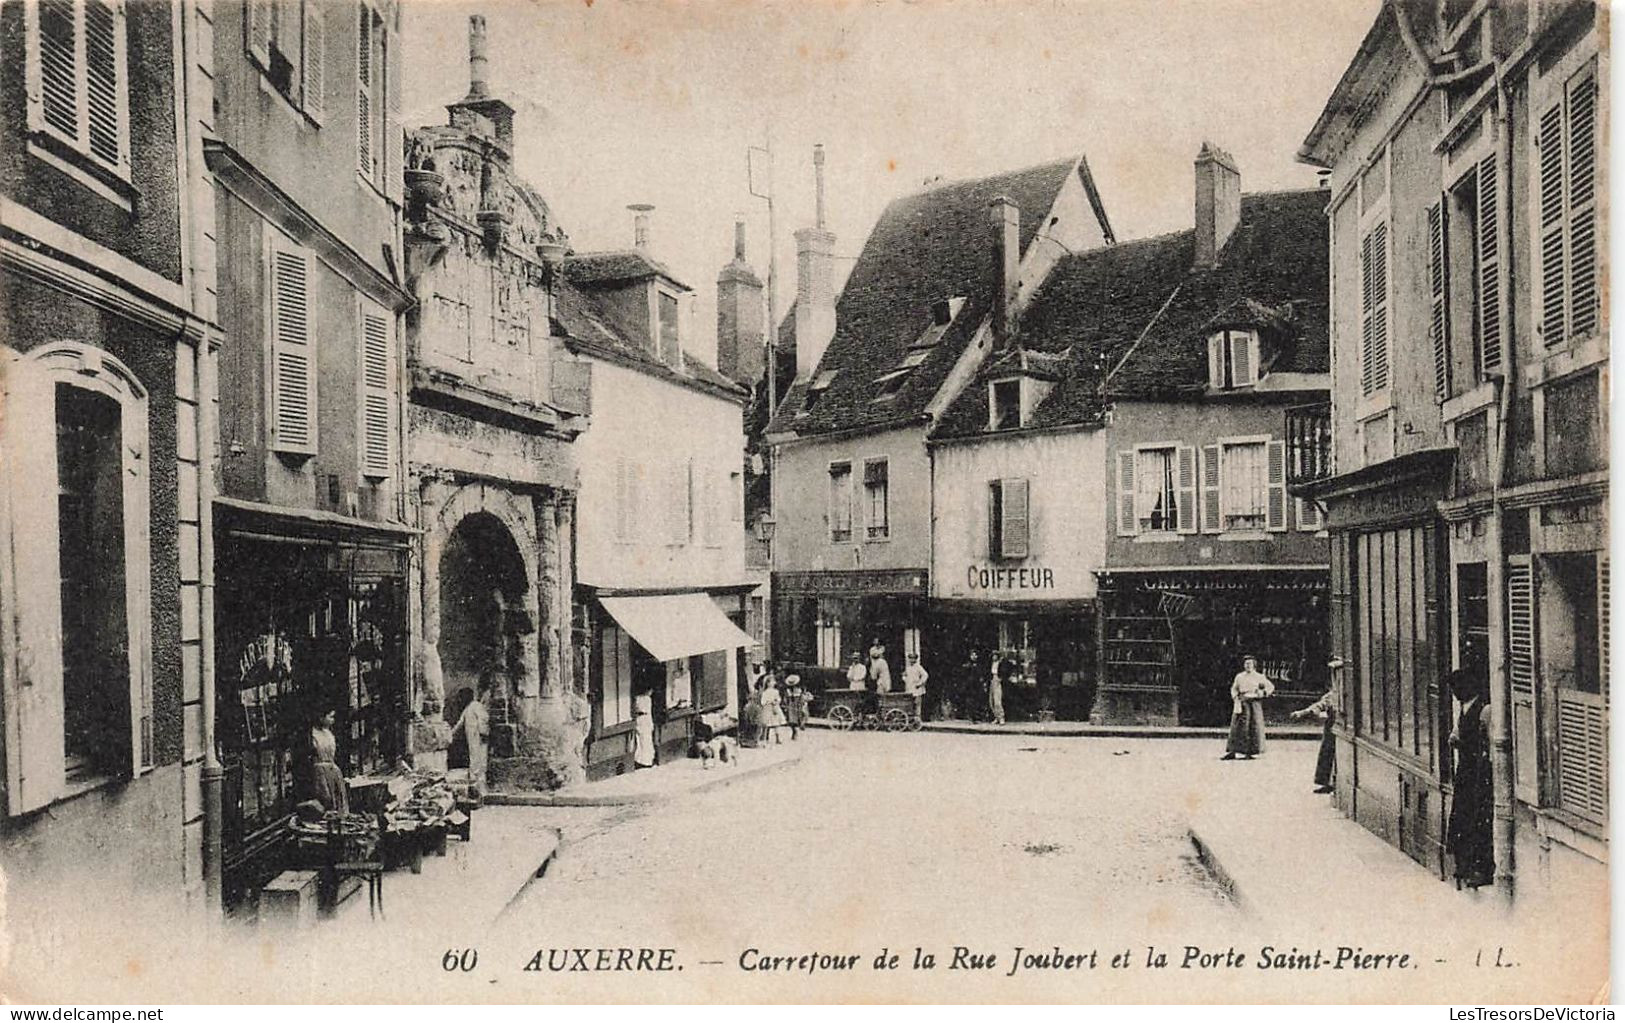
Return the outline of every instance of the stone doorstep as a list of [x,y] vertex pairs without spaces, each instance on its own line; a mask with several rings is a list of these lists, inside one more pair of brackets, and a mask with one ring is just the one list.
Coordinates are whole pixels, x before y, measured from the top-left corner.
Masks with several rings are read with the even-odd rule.
[[[645,771],[570,786],[550,792],[487,792],[483,802],[489,806],[535,806],[568,807],[638,805],[656,804],[679,796],[720,788],[746,778],[753,777],[800,762],[803,756],[800,748],[765,763],[751,764],[749,755],[757,751],[746,749],[746,758],[740,767],[715,767],[709,770],[700,769],[698,760],[687,759]],[[649,778],[648,783],[632,789],[623,779],[634,778]],[[662,770],[671,770],[672,774],[661,776]]]

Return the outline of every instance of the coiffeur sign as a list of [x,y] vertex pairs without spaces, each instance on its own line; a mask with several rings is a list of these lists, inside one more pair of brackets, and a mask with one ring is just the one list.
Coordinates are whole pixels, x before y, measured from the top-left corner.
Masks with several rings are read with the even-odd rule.
[[1054,569],[1042,567],[1026,567],[984,566],[970,565],[967,570],[967,586],[973,590],[1051,590],[1055,588]]

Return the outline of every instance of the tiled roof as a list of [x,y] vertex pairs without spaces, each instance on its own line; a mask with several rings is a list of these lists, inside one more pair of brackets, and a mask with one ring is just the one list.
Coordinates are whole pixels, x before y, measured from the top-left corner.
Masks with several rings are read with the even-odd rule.
[[645,347],[621,332],[599,306],[595,297],[566,281],[559,285],[557,293],[557,326],[563,330],[570,344],[672,382],[709,391],[723,391],[732,400],[744,402],[747,394],[746,390],[719,372],[684,352],[684,373],[676,373]]
[[[907,421],[920,417],[989,310],[991,288],[989,203],[1001,194],[1012,199],[1021,210],[1020,246],[1023,252],[1042,227],[1068,174],[1079,173],[1091,189],[1086,163],[1069,159],[1002,175],[940,185],[893,201],[885,210],[867,240],[838,300],[836,331],[819,365],[820,373],[835,370],[835,378],[809,413],[802,415],[807,381],[798,381],[788,394],[770,430],[808,435]],[[910,372],[895,395],[876,401],[886,384],[876,379],[901,365],[904,353],[932,324],[932,305],[956,296],[967,300],[927,358]],[[780,325],[780,341],[793,337],[793,315]]]
[[[1326,193],[1311,190],[1243,196],[1240,222],[1213,269],[1194,269],[1194,232],[1189,230],[1097,249],[1063,258],[1054,268],[1025,311],[1016,329],[1022,345],[1031,352],[1070,352],[1067,370],[1036,410],[1027,427],[1040,428],[1096,421],[1110,396],[1151,396],[1202,391],[1207,383],[1206,338],[1213,323],[1271,327],[1281,347],[1272,371],[1328,372]],[[967,387],[940,419],[935,436],[963,436],[984,432],[988,417],[986,387]],[[1101,383],[1115,369],[1102,396]]]
[[564,276],[572,283],[586,287],[634,280],[655,276],[663,277],[683,290],[692,290],[665,265],[638,250],[624,250],[570,255],[564,263]]

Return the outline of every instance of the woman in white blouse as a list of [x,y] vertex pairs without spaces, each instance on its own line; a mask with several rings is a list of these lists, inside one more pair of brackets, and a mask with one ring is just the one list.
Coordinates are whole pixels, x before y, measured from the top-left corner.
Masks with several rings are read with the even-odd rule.
[[1274,694],[1274,684],[1259,671],[1257,659],[1251,655],[1243,658],[1242,670],[1234,676],[1231,689],[1233,716],[1225,754],[1221,759],[1232,760],[1239,756],[1249,760],[1264,751],[1265,735],[1263,701]]

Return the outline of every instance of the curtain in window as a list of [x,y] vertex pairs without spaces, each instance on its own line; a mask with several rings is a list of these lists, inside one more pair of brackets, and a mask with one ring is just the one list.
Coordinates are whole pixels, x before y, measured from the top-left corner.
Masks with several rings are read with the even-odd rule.
[[1140,451],[1137,469],[1139,526],[1141,530],[1176,530],[1178,525],[1176,498],[1175,453],[1173,448]]
[[1266,492],[1267,488],[1265,446],[1260,443],[1228,446],[1224,451],[1223,469],[1224,505],[1227,529],[1263,529],[1266,524]]

